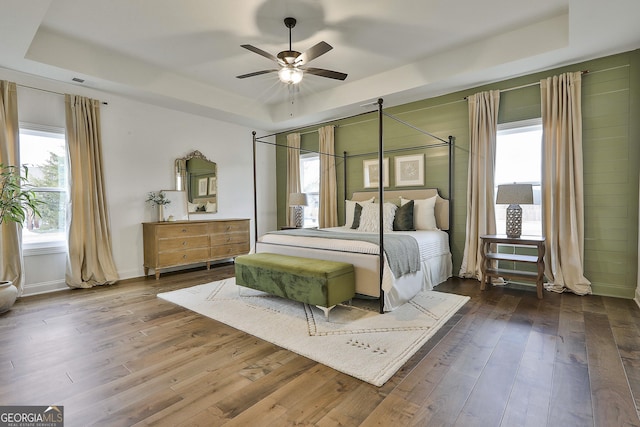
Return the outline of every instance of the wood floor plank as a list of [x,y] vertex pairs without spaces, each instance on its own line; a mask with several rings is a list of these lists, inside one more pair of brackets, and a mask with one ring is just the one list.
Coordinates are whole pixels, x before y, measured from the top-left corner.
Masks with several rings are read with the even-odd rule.
[[[499,425],[510,397],[528,340],[533,322],[529,316],[529,312],[522,313],[514,312],[508,320],[504,330],[465,404],[456,420],[455,425],[460,426],[478,426]],[[519,305],[527,304],[527,300],[521,300]]]
[[594,425],[589,378],[589,370],[585,339],[585,328],[581,297],[571,294],[563,294],[559,321],[557,347],[552,387],[551,400],[548,422],[552,422],[557,425],[578,425],[585,426]]
[[595,425],[601,425],[639,426],[640,424],[634,401],[631,396],[629,386],[625,372],[607,316],[603,309],[603,314],[585,312],[586,345],[589,362],[589,369],[590,385]]
[[58,292],[19,299],[12,309],[0,317],[0,404],[64,405],[66,426],[226,426],[242,425],[387,426],[464,425],[509,426],[596,426],[639,425],[636,408],[640,402],[640,310],[631,300],[546,292],[542,301],[536,298],[535,291],[507,286],[480,291],[478,281],[453,278],[437,287],[439,291],[471,296],[471,300],[382,387],[376,387],[158,298],[156,294],[234,276],[232,263],[207,270],[203,268],[146,278],[129,279],[112,286]]

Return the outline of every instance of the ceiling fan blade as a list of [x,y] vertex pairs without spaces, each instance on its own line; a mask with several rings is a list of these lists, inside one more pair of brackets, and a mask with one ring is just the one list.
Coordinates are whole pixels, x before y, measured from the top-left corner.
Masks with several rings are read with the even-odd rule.
[[296,65],[302,65],[324,54],[333,49],[331,45],[323,41],[321,41],[307,50],[298,57],[295,62]]
[[242,79],[255,76],[269,73],[273,72],[277,72],[278,70],[273,69],[271,70],[263,70],[241,75],[235,77],[241,79]]
[[258,54],[271,60],[277,63],[282,64],[282,61],[281,61],[275,56],[263,50],[251,45],[247,44],[243,45],[240,46],[244,48]]
[[307,73],[323,77],[335,79],[340,80],[345,80],[348,75],[344,73],[339,72],[330,70],[315,68],[303,68],[304,72]]

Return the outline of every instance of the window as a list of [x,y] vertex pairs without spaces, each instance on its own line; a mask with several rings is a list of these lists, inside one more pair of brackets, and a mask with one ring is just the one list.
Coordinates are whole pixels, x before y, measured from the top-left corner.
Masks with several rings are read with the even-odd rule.
[[[528,183],[533,185],[534,205],[521,205],[523,211],[522,216],[522,235],[542,236],[541,211],[541,158],[542,128],[541,119],[524,121],[500,124],[498,128],[496,147],[495,182],[495,192],[498,185],[514,183]],[[506,205],[496,205],[496,225],[498,234],[504,234],[506,227]]]
[[22,236],[25,249],[66,246],[66,223],[69,192],[68,187],[68,166],[65,134],[63,129],[20,123],[20,159],[22,165],[28,167],[28,182],[38,199],[44,202],[40,207],[41,219],[30,214],[23,227]]
[[316,153],[308,153],[300,156],[300,173],[301,191],[307,194],[308,206],[304,207],[304,216],[303,227],[318,227],[318,221],[319,195],[320,166],[319,155]]

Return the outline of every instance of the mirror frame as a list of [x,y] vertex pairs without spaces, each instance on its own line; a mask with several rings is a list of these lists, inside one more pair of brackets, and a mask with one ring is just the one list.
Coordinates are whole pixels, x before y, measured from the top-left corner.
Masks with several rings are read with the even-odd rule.
[[[215,203],[215,207],[211,210],[199,210],[195,212],[189,212],[189,215],[198,214],[206,214],[217,213],[218,209],[217,190],[217,164],[210,160],[199,151],[195,150],[186,155],[185,157],[177,158],[174,163],[175,181],[176,190],[183,191],[187,194],[187,200],[188,204],[192,203],[192,199],[189,195],[190,192],[187,165],[188,160],[195,159],[200,159],[212,163],[215,168],[215,174],[213,182],[212,184],[210,178],[207,184],[207,192],[209,195],[214,194],[210,197],[199,197],[199,199],[207,205],[211,203]],[[214,191],[210,191],[212,187]]]

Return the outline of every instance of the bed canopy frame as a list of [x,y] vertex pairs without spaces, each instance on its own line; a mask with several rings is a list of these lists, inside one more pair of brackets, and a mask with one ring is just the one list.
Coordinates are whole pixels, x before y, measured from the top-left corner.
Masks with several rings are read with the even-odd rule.
[[[378,152],[361,153],[349,155],[344,151],[342,156],[312,150],[297,148],[307,153],[315,153],[332,156],[343,160],[344,179],[343,180],[344,198],[347,199],[347,159],[378,154],[378,164],[383,165],[385,154],[419,149],[429,149],[439,147],[448,147],[448,189],[449,211],[449,240],[451,241],[453,195],[453,157],[454,137],[450,135],[447,139],[441,138],[408,123],[383,110],[383,99],[379,98],[376,103],[370,105],[377,105],[378,135]],[[413,129],[438,141],[435,143],[410,147],[393,149],[384,151],[383,117],[387,117]],[[258,225],[256,159],[256,148],[258,143],[288,148],[290,147],[261,139],[275,136],[282,133],[288,133],[310,128],[310,126],[297,128],[257,137],[256,131],[252,131],[253,147],[253,174],[254,196],[254,248],[258,238]],[[383,280],[384,256],[383,203],[379,203],[379,289],[380,313],[384,313],[384,292],[382,288]],[[384,201],[384,167],[378,167],[378,194],[379,200]],[[377,110],[374,110],[316,124],[316,126],[333,123],[337,121],[370,114]]]

